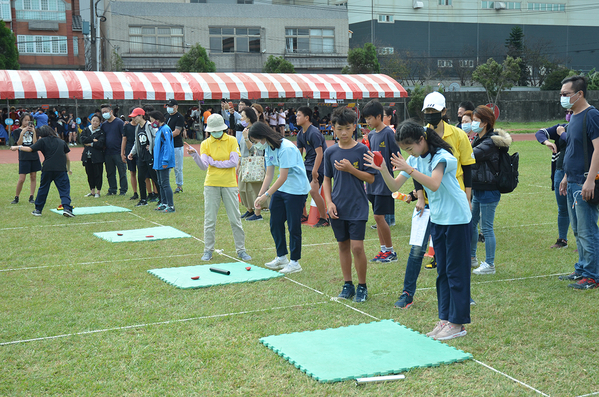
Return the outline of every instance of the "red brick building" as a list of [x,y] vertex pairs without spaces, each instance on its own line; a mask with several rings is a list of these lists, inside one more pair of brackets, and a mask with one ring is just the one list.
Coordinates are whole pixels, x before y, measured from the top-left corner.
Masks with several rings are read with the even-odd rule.
[[19,52],[19,63],[22,69],[41,70],[58,69],[85,70],[84,41],[82,31],[82,21],[79,10],[79,0],[0,0],[0,17],[13,32],[16,38]]

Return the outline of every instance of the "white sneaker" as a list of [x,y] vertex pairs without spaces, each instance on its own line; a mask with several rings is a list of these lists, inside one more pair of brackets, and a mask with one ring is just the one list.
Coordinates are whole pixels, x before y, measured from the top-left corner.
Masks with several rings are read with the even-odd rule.
[[479,267],[473,270],[473,274],[481,275],[490,274],[495,274],[495,267],[494,265],[490,265],[483,261],[481,263]]
[[100,198],[101,197],[99,193],[96,193],[94,197],[96,198]]
[[278,272],[285,274],[290,274],[300,272],[302,271],[302,269],[299,263],[299,262],[291,260],[283,269],[282,269]]
[[84,197],[92,197],[96,194],[89,192],[91,193],[86,194]]
[[478,266],[478,262],[476,257],[471,257],[471,268],[477,268]]
[[281,269],[285,267],[289,264],[289,261],[286,256],[281,256],[283,257],[276,257],[273,261],[266,263],[265,264],[266,267],[270,269],[277,270]]

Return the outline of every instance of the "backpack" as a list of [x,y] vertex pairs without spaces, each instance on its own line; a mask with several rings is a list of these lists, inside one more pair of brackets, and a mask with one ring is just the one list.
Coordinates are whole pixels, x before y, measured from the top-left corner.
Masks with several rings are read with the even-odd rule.
[[499,151],[499,170],[497,176],[497,186],[500,193],[509,193],[515,190],[519,182],[518,178],[519,174],[518,170],[519,162],[519,153],[517,152],[511,155],[509,154],[507,149]]

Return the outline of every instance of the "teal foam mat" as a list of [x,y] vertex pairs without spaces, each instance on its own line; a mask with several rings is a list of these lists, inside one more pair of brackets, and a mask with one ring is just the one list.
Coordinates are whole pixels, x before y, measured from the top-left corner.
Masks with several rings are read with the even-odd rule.
[[110,242],[124,242],[145,241],[149,241],[165,239],[178,238],[192,237],[192,236],[179,230],[169,226],[161,226],[161,227],[127,230],[103,232],[94,233],[95,236]]
[[362,377],[369,377],[401,373],[413,368],[438,366],[472,359],[472,355],[425,336],[391,320],[381,321],[338,328],[270,336],[261,338],[260,342],[278,354],[306,374],[323,383],[350,380]]
[[[255,266],[242,262],[236,262],[232,263],[227,263],[168,268],[156,269],[147,270],[149,273],[170,284],[178,288],[185,289],[191,289],[235,283],[249,282],[265,280],[273,278],[282,277],[282,273]],[[210,271],[210,267],[231,271],[229,276]],[[199,276],[198,280],[190,279]],[[250,270],[246,270],[248,266]]]
[[[82,207],[75,207],[73,210],[73,214],[77,216],[82,215],[90,215],[102,213],[130,212],[131,209],[115,206],[109,205],[104,206]],[[54,208],[51,211],[58,214],[63,214],[63,210],[59,210]]]

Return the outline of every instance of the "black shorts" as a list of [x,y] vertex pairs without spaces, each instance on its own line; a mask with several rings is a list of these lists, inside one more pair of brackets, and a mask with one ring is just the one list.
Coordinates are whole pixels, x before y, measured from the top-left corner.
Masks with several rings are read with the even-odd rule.
[[383,215],[394,214],[395,211],[394,206],[394,200],[392,196],[380,195],[375,195],[367,194],[367,198],[372,205],[374,215]]
[[137,166],[137,156],[133,156],[133,160],[129,160],[127,157],[127,168],[129,171],[136,172]]
[[330,224],[334,232],[335,237],[338,242],[341,242],[349,240],[363,241],[365,238],[365,233],[366,225],[367,221],[361,221],[355,220],[353,221],[337,219],[330,218]]
[[[323,173],[319,173],[318,179],[319,187],[322,186],[324,180],[324,176]],[[307,170],[306,172],[309,182],[312,182],[312,173],[311,169],[310,171]]]
[[20,160],[19,163],[19,174],[29,174],[29,173],[41,171],[41,163],[39,159],[35,160]]

